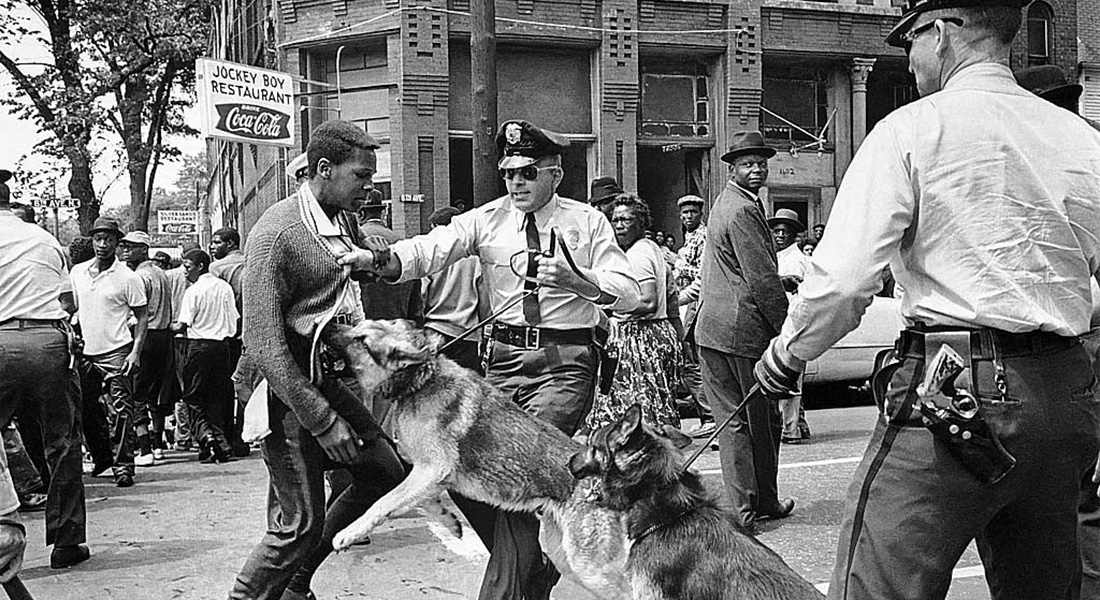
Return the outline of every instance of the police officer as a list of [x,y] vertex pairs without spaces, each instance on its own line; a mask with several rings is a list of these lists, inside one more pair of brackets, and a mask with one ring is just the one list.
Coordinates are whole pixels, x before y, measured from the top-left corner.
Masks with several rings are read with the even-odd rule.
[[[592,206],[555,194],[563,176],[561,153],[569,144],[568,138],[521,120],[503,122],[497,137],[500,173],[508,194],[453,218],[451,224],[393,245],[389,262],[378,272],[391,280],[406,281],[432,274],[467,256],[478,255],[494,312],[530,290],[537,290],[501,314],[493,329],[488,351],[488,379],[531,413],[572,435],[582,423],[590,407],[598,358],[592,334],[602,308],[614,305],[626,309],[636,306],[640,289],[605,217]],[[558,575],[538,547],[538,522],[532,515],[500,512],[495,524],[495,538],[480,595],[481,600],[546,599]],[[359,252],[344,256],[344,263],[371,269],[372,255]],[[551,248],[551,231],[558,231],[558,250],[553,256],[541,255]],[[576,263],[575,271],[563,256],[566,248]]]
[[[801,369],[856,325],[881,283],[879,274],[888,263],[905,291],[901,309],[907,325],[896,345],[897,362],[874,375],[882,387],[882,413],[850,489],[829,598],[944,598],[951,581],[951,571],[971,540],[976,539],[993,599],[1077,598],[1081,570],[1076,531],[1078,487],[1085,470],[1097,458],[1100,415],[1089,358],[1078,337],[1089,329],[1090,283],[1100,261],[1100,135],[1075,115],[1047,103],[1017,85],[1008,66],[1011,43],[1020,25],[1022,0],[914,0],[886,41],[907,51],[921,99],[895,111],[880,122],[863,142],[844,179],[828,222],[832,235],[819,245],[781,331],[754,370],[762,388],[772,397],[791,393]],[[917,396],[928,363],[948,344],[968,369],[954,381],[956,390]],[[973,399],[980,405],[977,416],[966,418]],[[1000,450],[997,443],[1016,460],[1013,468]]]

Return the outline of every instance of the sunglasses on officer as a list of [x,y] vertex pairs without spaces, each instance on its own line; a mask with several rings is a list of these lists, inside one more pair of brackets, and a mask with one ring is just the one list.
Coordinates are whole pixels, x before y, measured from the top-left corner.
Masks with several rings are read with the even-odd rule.
[[517,173],[524,179],[528,181],[533,181],[538,177],[538,173],[545,170],[551,170],[559,168],[555,166],[545,167],[537,167],[533,165],[529,165],[518,168],[498,169],[500,177],[504,180],[508,180],[514,178]]
[[916,38],[926,31],[930,30],[934,26],[937,20],[946,23],[951,23],[961,27],[964,25],[964,20],[957,17],[945,17],[943,18],[935,19],[923,25],[914,28],[901,35],[899,38],[907,55],[910,53],[912,45]]

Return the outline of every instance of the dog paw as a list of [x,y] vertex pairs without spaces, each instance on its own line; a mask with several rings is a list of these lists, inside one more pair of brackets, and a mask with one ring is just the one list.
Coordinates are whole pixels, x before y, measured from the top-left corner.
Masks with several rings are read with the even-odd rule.
[[355,531],[350,527],[341,531],[334,537],[332,545],[334,550],[338,552],[346,550],[354,545],[370,543],[370,538],[368,534]]

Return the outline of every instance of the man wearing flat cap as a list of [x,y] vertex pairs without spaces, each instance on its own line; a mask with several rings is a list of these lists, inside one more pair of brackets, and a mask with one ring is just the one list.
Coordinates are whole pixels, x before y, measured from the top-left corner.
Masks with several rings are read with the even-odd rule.
[[[689,194],[678,198],[677,205],[684,235],[684,243],[677,253],[673,269],[676,285],[679,289],[677,301],[681,323],[689,323],[694,319],[702,283],[701,268],[707,233],[707,227],[703,219],[704,199],[697,195]],[[703,388],[701,371],[699,366],[698,349],[692,337],[687,335],[685,329],[683,343],[683,376],[684,384],[693,400],[701,423],[685,432],[695,438],[707,438],[713,433],[715,426],[713,414]]]
[[[82,392],[84,406],[97,401],[105,387],[110,396],[111,439],[114,455],[114,476],[117,487],[128,487],[134,485],[134,452],[137,446],[134,424],[134,378],[140,366],[148,326],[147,297],[142,280],[124,263],[116,259],[116,250],[123,236],[120,226],[114,219],[99,217],[94,223],[90,233],[95,258],[74,266],[70,275],[84,342],[83,357],[86,366]],[[131,315],[138,321],[131,331],[129,325]]]
[[[1021,21],[1022,0],[924,0],[912,2],[885,41],[906,50],[921,99],[895,110],[871,130],[847,170],[829,218],[830,236],[819,244],[780,333],[755,368],[756,377],[769,397],[790,395],[804,366],[854,328],[881,285],[880,273],[887,264],[905,292],[900,309],[906,325],[895,345],[895,356],[874,374],[881,415],[850,488],[828,597],[848,599],[945,598],[957,562],[971,541],[976,539],[993,599],[1078,598],[1081,579],[1076,516],[1081,479],[1100,451],[1100,411],[1090,359],[1078,336],[1089,330],[1091,287],[1100,259],[1100,134],[1078,117],[1039,98],[1017,84],[1009,67],[1010,48]],[[965,370],[945,383],[919,387],[935,364],[956,364]]]
[[[695,320],[689,324],[699,349],[704,389],[717,422],[723,422],[748,394],[753,382],[751,368],[783,324],[788,302],[778,276],[775,247],[764,209],[757,194],[768,178],[768,159],[776,154],[758,131],[735,131],[729,151],[721,159],[730,165],[730,179],[712,207],[703,258],[701,291]],[[750,402],[719,435],[719,451],[726,492],[740,524],[750,530],[758,520],[788,517],[794,507],[793,499],[778,497],[777,470],[782,425],[777,402],[760,399]]]
[[[555,194],[563,176],[561,153],[569,144],[568,138],[519,119],[502,123],[497,138],[500,174],[509,193],[453,218],[451,224],[393,245],[389,262],[378,271],[389,280],[407,281],[435,273],[467,256],[478,255],[493,311],[513,303],[494,324],[488,353],[488,379],[528,411],[571,435],[583,422],[592,399],[598,358],[593,336],[600,309],[613,306],[628,310],[637,304],[640,291],[624,253],[619,248],[608,220],[596,208]],[[530,514],[499,512],[491,553],[480,595],[481,600],[546,599],[558,575],[538,547],[538,521]],[[349,255],[346,262],[371,268],[372,256]],[[575,271],[563,256],[567,249],[575,262]],[[558,235],[555,245],[551,240],[552,231]]]
[[131,231],[124,236],[119,244],[121,258],[141,280],[146,293],[149,322],[140,365],[134,379],[134,424],[138,447],[135,466],[153,466],[156,459],[161,459],[166,445],[163,435],[165,419],[173,411],[172,399],[166,384],[174,374],[171,362],[172,352],[172,333],[169,328],[172,320],[171,289],[167,276],[148,256],[151,239],[148,233],[143,231]]

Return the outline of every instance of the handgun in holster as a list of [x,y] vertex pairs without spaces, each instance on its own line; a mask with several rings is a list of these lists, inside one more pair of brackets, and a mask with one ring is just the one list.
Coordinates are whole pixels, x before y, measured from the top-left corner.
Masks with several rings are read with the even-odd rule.
[[982,415],[980,402],[969,390],[957,388],[958,379],[964,372],[973,373],[970,357],[970,332],[930,332],[925,335],[925,376],[917,391],[916,407],[923,417],[924,424],[932,433],[967,470],[984,483],[991,484],[998,482],[1015,466],[1016,460],[1003,446]]

